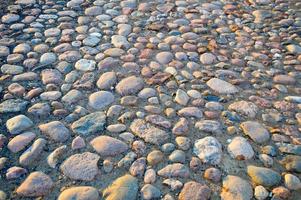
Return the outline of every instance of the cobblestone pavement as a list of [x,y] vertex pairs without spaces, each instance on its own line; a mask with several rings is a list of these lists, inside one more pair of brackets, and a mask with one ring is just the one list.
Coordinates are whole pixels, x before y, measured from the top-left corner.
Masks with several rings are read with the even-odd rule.
[[9,6],[2,4],[5,9],[0,20],[0,200],[10,199],[79,200],[157,200],[217,200],[286,199],[297,200],[301,199],[301,53],[301,2],[281,0],[227,0],[210,1],[188,0],[169,1],[107,0],[17,0]]

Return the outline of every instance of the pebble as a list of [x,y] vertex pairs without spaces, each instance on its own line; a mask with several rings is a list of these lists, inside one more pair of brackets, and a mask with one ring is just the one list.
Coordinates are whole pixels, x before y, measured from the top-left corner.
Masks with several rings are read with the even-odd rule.
[[246,160],[251,159],[254,155],[254,151],[252,147],[245,138],[241,137],[235,137],[228,146],[228,151],[231,156],[236,159],[241,160]]
[[194,154],[195,154],[200,158],[202,162],[215,165],[220,163],[222,156],[222,147],[218,140],[216,138],[209,136],[208,136],[201,139],[195,141],[193,150]]
[[118,155],[125,152],[128,148],[128,146],[123,142],[119,140],[112,137],[106,136],[99,136],[95,138],[90,142],[91,145],[98,154],[103,157],[114,156]]
[[19,115],[14,117],[6,121],[6,127],[10,133],[15,135],[20,133],[32,127],[33,125],[33,124],[32,120],[27,117],[28,116],[23,115]]
[[66,159],[62,164],[61,163],[60,169],[64,175],[73,180],[90,181],[92,181],[96,176],[99,172],[99,170],[97,166],[98,161],[101,157],[96,154],[88,152],[86,152],[79,154],[75,154]]
[[99,192],[94,187],[88,186],[74,186],[76,187],[71,187],[66,189],[59,195],[58,200],[70,200],[74,199],[83,200],[98,200],[100,197]]
[[225,200],[237,199],[242,200],[251,200],[253,196],[253,190],[251,184],[247,181],[237,176],[229,175],[223,179],[223,189],[221,194],[221,198]]
[[185,182],[184,186],[179,195],[179,199],[182,200],[188,200],[193,199],[206,200],[210,199],[211,193],[211,192],[210,188],[206,185],[201,184],[197,182],[191,181],[186,183]]
[[267,187],[271,187],[277,185],[281,180],[281,176],[276,172],[274,170],[262,167],[251,166],[251,165],[247,167],[247,172],[248,174],[251,178],[254,183]]
[[38,197],[43,196],[50,192],[50,191],[54,185],[54,183],[50,177],[44,173],[40,171],[36,171],[29,174],[29,175],[21,185],[17,188],[16,192],[19,196],[26,197]]

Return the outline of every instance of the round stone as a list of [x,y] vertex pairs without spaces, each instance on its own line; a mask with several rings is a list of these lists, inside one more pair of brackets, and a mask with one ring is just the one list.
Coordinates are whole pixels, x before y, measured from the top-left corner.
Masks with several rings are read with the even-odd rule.
[[104,108],[114,102],[114,96],[111,92],[105,91],[99,91],[94,93],[89,96],[89,104],[92,108],[96,110],[100,110]]

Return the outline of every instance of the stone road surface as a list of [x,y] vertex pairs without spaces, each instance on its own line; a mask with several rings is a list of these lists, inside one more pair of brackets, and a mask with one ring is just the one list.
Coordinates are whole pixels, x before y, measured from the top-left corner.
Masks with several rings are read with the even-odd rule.
[[228,200],[301,199],[301,6],[300,1],[274,0],[219,0],[215,1],[185,0],[153,0],[16,0],[0,15],[0,199],[89,200],[150,200],[154,199],[173,200]]

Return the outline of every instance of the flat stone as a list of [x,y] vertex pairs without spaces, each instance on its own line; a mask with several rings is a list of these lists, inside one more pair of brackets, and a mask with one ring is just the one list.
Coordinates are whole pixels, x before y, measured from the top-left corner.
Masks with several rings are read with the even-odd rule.
[[126,78],[125,78],[120,81],[117,85],[116,87],[116,91],[121,95],[123,96],[128,95],[133,95],[137,93],[142,89],[143,89],[144,85],[143,79],[140,78],[135,76],[131,76]]
[[93,60],[83,59],[81,59],[75,63],[75,68],[80,71],[92,71],[94,70],[96,66],[96,62]]
[[6,127],[11,134],[18,134],[32,127],[33,125],[33,123],[27,116],[23,115],[18,115],[14,117],[9,119],[6,123]]
[[202,162],[214,165],[217,164],[219,164],[222,158],[222,147],[218,140],[214,137],[208,136],[201,139],[195,141],[193,150],[194,154],[195,154],[200,158]]
[[248,174],[251,178],[254,183],[260,185],[267,187],[271,187],[275,186],[279,184],[281,180],[281,177],[279,173],[274,171],[274,170],[268,168],[252,166],[253,165],[249,165],[247,168],[247,172]]
[[0,113],[11,113],[20,112],[24,111],[29,103],[29,102],[24,100],[18,99],[10,99],[3,101],[0,105]]
[[223,94],[230,94],[237,93],[238,91],[238,89],[233,85],[227,82],[217,78],[211,78],[206,84],[213,90],[218,93]]
[[58,200],[99,200],[100,198],[99,192],[94,187],[86,186],[74,186],[76,187],[71,187],[67,189],[66,189],[59,195]]
[[102,14],[102,8],[99,6],[91,6],[93,7],[86,8],[85,11],[85,15],[90,16],[94,16]]
[[88,181],[92,181],[96,176],[99,172],[99,170],[97,164],[100,157],[96,154],[88,152],[86,152],[79,154],[75,154],[66,159],[61,165],[60,168],[64,175],[73,180]]
[[99,136],[95,138],[90,142],[91,145],[98,154],[103,157],[115,156],[125,152],[128,148],[127,144],[115,138],[107,136]]
[[113,72],[107,72],[102,74],[99,78],[96,84],[99,89],[108,90],[115,85],[117,81],[117,77],[115,72],[111,71]]
[[169,135],[169,134],[164,131],[153,126],[145,121],[141,119],[135,119],[130,126],[130,128],[134,134],[143,139],[147,142],[158,145],[162,144],[168,140],[170,136]]
[[189,100],[189,97],[186,92],[180,89],[178,89],[176,93],[175,100],[178,104],[185,106],[186,106]]
[[71,126],[72,131],[78,134],[83,135],[88,135],[99,132],[103,130],[104,130],[104,126],[106,122],[106,117],[105,113],[101,112],[95,112],[85,116],[74,122]]
[[102,40],[98,37],[94,36],[89,36],[83,40],[83,44],[89,46],[93,47],[97,45]]
[[172,53],[168,52],[161,52],[156,55],[156,59],[159,63],[163,64],[167,64],[171,62],[174,57]]
[[114,96],[111,92],[105,91],[99,91],[94,93],[89,96],[89,104],[92,108],[96,110],[100,110],[104,108],[114,102]]
[[49,193],[54,185],[54,183],[49,176],[42,172],[38,171],[34,172],[33,171],[17,189],[16,192],[19,196],[28,197],[38,197],[43,196]]
[[144,200],[148,200],[155,199],[159,198],[161,195],[161,191],[156,187],[150,184],[145,184],[141,189],[141,195]]
[[16,65],[7,64],[3,64],[1,67],[1,72],[4,74],[15,75],[20,74],[24,72],[24,68],[22,66]]
[[49,65],[55,63],[57,59],[57,57],[55,53],[45,53],[40,57],[40,61],[41,65]]
[[75,89],[73,89],[71,90],[62,97],[62,101],[69,104],[73,104],[77,103],[82,99],[84,98],[84,94],[80,91]]
[[221,199],[224,200],[251,200],[253,196],[253,190],[251,184],[247,181],[237,176],[227,175],[223,180],[223,189],[221,193]]
[[51,138],[53,141],[58,142],[64,142],[70,138],[71,134],[70,132],[65,126],[62,122],[58,121],[53,121],[48,123],[39,125],[39,128],[43,134],[44,134]]
[[16,153],[24,149],[27,145],[31,143],[36,136],[36,134],[31,132],[25,132],[21,134],[16,136],[12,139],[11,139],[7,145],[7,147],[11,152]]
[[34,162],[37,160],[38,160],[45,147],[47,142],[46,140],[42,138],[38,138],[28,149],[24,152],[23,153],[19,158],[19,163],[23,166],[28,166],[37,164]]
[[269,140],[270,136],[269,132],[259,123],[255,121],[247,121],[242,123],[241,123],[240,127],[241,127],[244,133],[250,137],[253,141],[258,143],[260,144],[265,142]]
[[175,164],[170,164],[166,166],[162,169],[158,171],[158,175],[165,178],[188,178],[190,173],[189,172],[189,168],[184,165],[180,163],[173,163]]
[[295,84],[296,81],[295,78],[292,77],[287,75],[276,75],[275,77],[274,75],[273,82],[276,83],[277,83],[285,85],[291,85]]
[[256,115],[259,109],[258,108],[254,103],[245,101],[238,101],[229,105],[228,108],[230,110],[235,111],[246,116],[250,118],[255,118]]
[[130,175],[127,174],[121,177],[120,177],[113,181],[113,183],[103,191],[103,199],[108,200],[136,200],[139,187],[138,184],[138,179]]
[[215,134],[220,134],[222,133],[222,129],[221,125],[218,121],[210,120],[203,120],[199,121],[195,123],[195,127],[199,129],[201,131],[202,131]]
[[254,156],[254,152],[252,147],[245,138],[241,137],[235,137],[228,146],[228,151],[231,156],[231,157],[235,158],[239,160],[246,160],[250,159]]
[[184,186],[179,195],[179,200],[209,200],[211,195],[211,191],[209,187],[206,185],[194,181],[190,181],[186,183],[185,182]]
[[216,56],[211,53],[205,53],[200,56],[200,60],[202,64],[207,65],[213,64],[216,60]]
[[121,48],[128,49],[130,47],[130,43],[127,41],[126,37],[119,35],[114,35],[111,37],[111,41],[113,45],[117,48]]
[[289,44],[291,45],[287,45],[286,48],[288,52],[295,54],[300,54],[301,52],[301,46],[294,44]]

